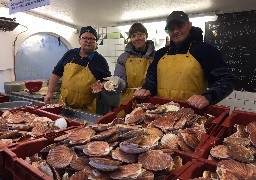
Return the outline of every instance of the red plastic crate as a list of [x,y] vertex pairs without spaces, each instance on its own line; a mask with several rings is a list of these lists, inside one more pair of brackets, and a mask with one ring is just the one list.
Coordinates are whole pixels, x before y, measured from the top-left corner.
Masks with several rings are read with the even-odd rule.
[[0,152],[0,179],[5,180],[13,179],[13,175],[12,175],[11,171],[8,170],[5,166],[5,158],[3,149],[1,149]]
[[217,145],[221,145],[223,142],[223,138],[230,136],[233,132],[233,129],[235,124],[247,126],[246,125],[253,121],[256,121],[256,113],[242,111],[236,110],[234,111],[233,111],[231,115],[227,117],[221,125],[214,131],[204,145],[199,149],[198,153],[200,153],[202,158],[207,158],[209,155],[210,151],[213,147]]
[[44,106],[46,105],[44,104],[40,104],[38,105],[29,106],[29,108],[33,108],[36,109],[41,110],[55,114],[59,114],[58,115],[60,114],[62,110],[62,106],[60,105],[57,107],[52,107],[40,109]]
[[0,103],[7,102],[9,101],[9,95],[5,94],[0,94]]
[[[31,108],[27,107],[23,107],[25,108],[18,108],[10,110],[11,112],[19,110],[18,111],[28,112],[37,115],[41,117],[46,117],[51,119],[52,120],[56,120],[60,118],[64,118],[67,122],[67,128],[60,130],[52,132],[47,133],[39,136],[33,137],[32,137],[29,135],[27,135],[21,138],[18,143],[24,141],[28,141],[32,139],[35,139],[45,137],[49,139],[50,140],[55,138],[56,136],[61,135],[66,131],[77,127],[83,126],[83,123],[80,122],[75,120],[58,115],[48,112]],[[17,143],[13,143],[8,146],[9,148],[13,146],[17,145]],[[1,116],[3,112],[0,111],[0,116]]]
[[216,162],[203,159],[193,159],[190,166],[184,171],[179,175],[172,179],[175,180],[187,180],[195,178],[203,177],[203,172],[205,171],[209,171],[213,173],[215,173],[217,168],[218,163]]
[[[9,149],[5,148],[4,152],[5,154],[6,159],[5,164],[6,168],[12,172],[16,179],[37,180],[46,179],[51,178],[45,175],[40,171],[36,169],[31,165],[23,160],[27,157],[28,157],[32,156],[37,153],[42,149],[47,146],[51,144],[53,141],[49,141],[49,138],[41,138],[35,140],[21,143],[14,147]],[[192,159],[195,158],[194,156],[178,150],[163,150],[166,152],[170,152],[174,155],[179,156],[182,158],[183,166],[182,166],[171,171],[169,176],[165,179],[168,180],[179,175],[188,168],[190,167]]]
[[22,179],[31,180],[38,180],[45,179],[43,180],[49,179],[47,180],[52,179],[39,170],[35,168],[31,165],[23,160],[24,159],[33,155],[37,153],[42,149],[48,145],[49,145],[51,141],[50,141],[46,138],[42,138],[31,141],[29,141],[22,143],[18,144],[16,147],[8,149],[4,149],[6,161],[5,159],[5,167],[10,171],[11,171],[15,179],[19,179],[24,180]]
[[148,97],[144,99],[139,99],[133,98],[118,107],[113,111],[107,114],[96,121],[96,123],[109,123],[114,119],[118,117],[124,117],[124,116],[132,111],[132,105],[136,100],[138,104],[139,103],[145,103],[160,104],[164,104],[173,101],[180,104],[181,107],[188,107],[193,109],[195,113],[201,115],[210,114],[216,117],[212,122],[206,134],[202,135],[200,142],[196,148],[194,154],[201,158],[204,154],[204,149],[202,149],[202,147],[206,142],[210,135],[215,132],[215,131],[228,115],[230,110],[229,108],[223,106],[219,106],[215,105],[208,106],[202,109],[198,109],[191,106],[185,101],[169,99],[162,98],[156,97]]

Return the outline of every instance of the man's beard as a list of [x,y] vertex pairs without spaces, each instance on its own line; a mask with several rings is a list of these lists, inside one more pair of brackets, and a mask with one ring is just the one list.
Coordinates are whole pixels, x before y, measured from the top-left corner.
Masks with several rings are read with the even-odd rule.
[[89,55],[93,53],[94,51],[94,49],[84,49],[83,47],[82,51],[83,53]]

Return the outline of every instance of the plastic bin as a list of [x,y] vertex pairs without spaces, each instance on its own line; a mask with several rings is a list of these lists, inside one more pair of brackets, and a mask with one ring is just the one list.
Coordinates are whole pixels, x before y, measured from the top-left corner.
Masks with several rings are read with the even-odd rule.
[[188,107],[193,109],[196,115],[197,114],[202,115],[209,114],[215,116],[216,118],[212,121],[206,134],[202,135],[200,142],[196,148],[195,147],[195,152],[198,157],[202,157],[205,151],[201,148],[205,143],[212,133],[216,132],[215,131],[228,115],[230,110],[229,108],[223,106],[219,106],[215,105],[208,106],[202,109],[198,109],[191,106],[186,102],[184,101],[179,100],[167,99],[156,97],[148,97],[144,99],[139,99],[133,98],[118,107],[111,112],[102,117],[95,122],[104,124],[105,123],[109,123],[114,119],[120,117],[125,117],[125,115],[129,113],[134,109],[132,109],[132,105],[136,100],[138,104],[139,103],[145,103],[160,104],[164,104],[173,101],[180,104],[181,107]]
[[0,94],[0,103],[7,102],[9,101],[9,95],[5,94]]
[[[9,149],[5,148],[4,151],[6,159],[5,164],[6,168],[12,172],[16,179],[37,180],[46,179],[51,178],[45,175],[40,171],[34,168],[33,166],[23,160],[27,157],[29,157],[37,153],[42,149],[47,146],[54,142],[52,140],[58,136],[55,133],[54,138],[46,137],[48,138],[42,138],[31,141],[21,143],[14,147]],[[176,176],[179,175],[188,168],[190,167],[192,159],[195,158],[194,156],[181,151],[175,150],[162,150],[166,152],[171,152],[173,155],[181,157],[183,166],[182,166],[171,171],[170,170],[170,175],[165,179],[167,180],[171,179]],[[67,131],[66,131],[62,133],[67,133]]]
[[226,118],[223,123],[219,125],[217,129],[213,132],[206,142],[201,148],[199,151],[201,153],[201,157],[206,158],[208,157],[212,148],[217,145],[221,145],[223,143],[223,139],[231,135],[233,132],[234,125],[239,124],[237,125],[242,125],[246,126],[248,124],[253,121],[256,121],[256,113],[242,111],[236,110],[234,111],[233,111],[231,115]]

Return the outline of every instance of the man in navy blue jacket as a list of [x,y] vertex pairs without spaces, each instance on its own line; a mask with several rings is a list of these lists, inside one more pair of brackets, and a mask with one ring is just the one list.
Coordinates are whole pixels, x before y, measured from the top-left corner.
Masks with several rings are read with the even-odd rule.
[[170,37],[170,45],[167,46],[157,51],[151,64],[147,72],[146,81],[142,88],[133,94],[137,97],[143,98],[150,95],[155,95],[166,98],[187,100],[190,105],[200,109],[208,105],[217,103],[229,95],[233,90],[235,85],[235,81],[233,76],[228,69],[219,50],[203,41],[202,30],[197,27],[193,27],[191,22],[190,22],[187,14],[182,11],[173,11],[167,18],[166,30],[168,30]]

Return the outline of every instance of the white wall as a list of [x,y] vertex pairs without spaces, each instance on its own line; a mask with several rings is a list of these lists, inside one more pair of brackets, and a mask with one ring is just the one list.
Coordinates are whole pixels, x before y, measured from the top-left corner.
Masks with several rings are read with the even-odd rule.
[[[4,7],[0,7],[0,17],[12,18],[16,18],[16,20],[20,25],[15,28],[14,31],[8,32],[4,32],[0,31],[0,37],[1,41],[0,48],[0,93],[3,92],[4,86],[4,82],[15,81],[14,70],[14,56],[24,40],[33,35],[42,32],[60,36],[62,41],[66,44],[68,48],[79,47],[78,38],[78,30],[53,22],[27,14],[23,13],[16,13],[12,15],[9,15],[9,9]],[[15,41],[16,37],[18,39]],[[15,47],[14,45],[15,42]]]

